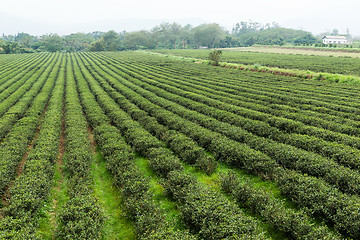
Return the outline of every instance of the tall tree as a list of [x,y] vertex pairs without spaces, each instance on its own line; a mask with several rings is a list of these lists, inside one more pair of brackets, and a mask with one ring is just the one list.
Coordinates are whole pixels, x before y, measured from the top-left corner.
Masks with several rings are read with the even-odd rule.
[[102,36],[104,33],[105,35],[105,32],[99,31],[95,31],[91,33],[88,33],[88,35],[92,36],[95,40],[99,40]]
[[181,37],[182,30],[183,30],[181,25],[175,22],[169,25],[169,37],[171,42],[174,47],[175,50],[176,48],[177,43]]
[[74,33],[76,34],[71,34],[64,37],[66,44],[66,50],[69,51],[80,51],[85,50],[89,48],[91,43],[95,40],[91,35],[82,33]]
[[156,47],[160,47],[167,48],[169,47],[168,44],[170,40],[171,36],[171,24],[168,22],[164,22],[159,25],[154,27],[151,31],[151,38],[155,41],[157,42]]
[[156,43],[156,48],[158,48],[160,44],[161,40],[161,30],[159,26],[156,26],[152,28],[150,32],[151,36],[151,37]]
[[18,43],[16,42],[7,42],[3,47],[4,50],[3,50],[5,54],[13,54],[20,53],[20,47]]
[[102,39],[104,40],[105,48],[108,51],[115,51],[119,50],[121,43],[120,36],[121,35],[115,32],[116,31],[111,30],[102,35]]
[[55,34],[51,34],[49,35],[44,35],[41,37],[41,41],[46,51],[53,52],[55,52],[60,51],[64,49],[64,39],[59,36],[60,35]]
[[193,29],[194,39],[197,46],[206,46],[210,48],[214,48],[216,44],[219,44],[222,39],[226,36],[226,33],[224,29],[214,22],[213,24],[203,24],[198,26]]
[[139,48],[145,48],[152,49],[156,47],[156,43],[150,37],[150,33],[144,30],[140,31],[128,33],[127,33],[124,38],[124,42],[125,46],[129,49],[135,50]]
[[31,34],[26,33],[22,33],[24,32],[17,34],[15,37],[15,41],[17,42],[24,47],[29,48],[35,39],[35,37],[30,35]]
[[180,35],[180,39],[182,42],[182,48],[185,49],[187,45],[188,44],[192,41],[193,37],[192,32],[192,26],[189,24],[187,24],[187,25],[183,27]]
[[94,52],[101,51],[105,51],[105,44],[103,39],[101,39],[103,38],[99,39],[91,43],[89,50],[92,51],[96,51]]

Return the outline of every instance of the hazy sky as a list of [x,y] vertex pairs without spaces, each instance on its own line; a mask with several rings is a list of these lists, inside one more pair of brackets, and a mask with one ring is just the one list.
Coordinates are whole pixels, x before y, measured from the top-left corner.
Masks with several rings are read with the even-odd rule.
[[218,1],[192,0],[171,1],[161,0],[116,0],[10,0],[0,0],[0,33],[13,34],[20,32],[26,32],[37,35],[48,33],[68,34],[74,32],[108,31],[112,29],[119,32],[123,30],[130,31],[148,29],[164,21],[177,21],[183,25],[187,23],[194,25],[216,22],[230,30],[236,22],[252,20],[257,22],[266,23],[276,22],[283,26],[310,31],[316,34],[337,28],[341,33],[345,33],[348,27],[352,35],[360,35],[360,0],[319,0],[303,0],[299,1],[283,0],[222,0]]

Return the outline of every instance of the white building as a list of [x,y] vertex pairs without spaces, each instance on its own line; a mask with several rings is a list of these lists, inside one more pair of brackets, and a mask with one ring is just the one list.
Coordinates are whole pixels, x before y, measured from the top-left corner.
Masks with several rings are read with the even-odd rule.
[[349,44],[349,42],[345,36],[324,36],[322,39],[324,44]]

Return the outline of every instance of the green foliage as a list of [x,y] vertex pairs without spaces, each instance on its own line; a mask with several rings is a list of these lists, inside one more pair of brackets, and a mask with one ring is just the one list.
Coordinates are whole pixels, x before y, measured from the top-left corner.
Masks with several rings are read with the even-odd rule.
[[105,51],[105,43],[103,39],[98,39],[100,40],[97,40],[91,43],[91,45],[89,49],[91,51],[97,52],[100,51]]
[[64,158],[64,163],[66,175],[68,179],[67,183],[68,191],[70,198],[64,205],[64,207],[59,214],[59,227],[57,230],[56,235],[64,239],[100,239],[105,219],[104,214],[97,199],[93,195],[92,182],[89,176],[91,166],[93,158],[91,154],[89,136],[87,131],[88,125],[82,110],[76,87],[70,59],[68,55],[66,69],[69,69],[65,85],[65,110],[66,146],[66,154]]
[[212,62],[212,65],[217,66],[219,65],[220,59],[222,54],[222,50],[214,50],[210,52],[209,55],[209,60],[213,61]]
[[[94,124],[94,135],[96,140],[99,145],[107,163],[107,168],[114,176],[114,182],[121,190],[127,215],[130,219],[134,220],[137,232],[140,239],[157,239],[163,236],[172,236],[177,239],[195,239],[186,231],[175,230],[165,222],[166,217],[161,209],[155,203],[152,198],[152,194],[149,190],[149,181],[134,163],[134,155],[133,150],[125,141],[117,128],[109,124],[107,118],[101,108],[96,101],[93,94],[87,85],[84,76],[89,83],[92,91],[100,93],[102,88],[97,87],[92,76],[84,69],[84,65],[80,63],[80,66],[75,65],[75,75],[79,83],[82,87],[80,93],[83,105],[90,122]],[[161,172],[166,172],[166,168],[173,166],[181,167],[175,158],[174,163],[170,161],[165,161],[165,166],[160,156],[165,157],[169,156],[170,151],[160,147],[143,152],[156,159],[154,163]],[[138,129],[140,125],[135,124],[120,111],[117,110],[119,119],[123,119],[123,131]],[[112,113],[108,107],[114,110],[116,104],[108,99],[102,98],[105,109],[108,109],[107,113]],[[142,137],[141,135],[130,135],[134,138],[133,143],[139,142]],[[150,141],[157,141],[153,138],[149,138]],[[100,96],[106,96],[102,92]]]
[[27,33],[18,33],[15,38],[15,41],[18,42],[18,43],[26,48],[29,48],[31,45],[33,41],[34,43],[35,37]]
[[66,47],[65,48],[67,52],[72,52],[76,51],[77,52],[84,51],[88,49],[90,44],[94,42],[94,37],[90,34],[79,33],[75,33],[75,34],[66,35],[64,38],[66,43]]
[[142,30],[128,33],[124,31],[119,33],[112,30],[107,32],[96,31],[91,33],[78,33],[62,36],[55,34],[44,35],[39,37],[24,33],[19,33],[16,35],[3,35],[2,39],[6,42],[2,43],[0,38],[0,53],[26,53],[47,51],[52,52],[64,51],[68,52],[97,51],[115,51],[145,49],[158,49],[197,48],[201,47],[206,48],[213,48],[218,47],[225,48],[229,47],[250,46],[254,44],[273,45],[283,45],[286,43],[305,44],[319,42],[309,33],[304,31],[282,28],[276,23],[263,25],[255,22],[245,22],[237,23],[231,35],[222,27],[218,23],[204,24],[194,27],[190,25],[182,26],[178,23],[164,22],[154,27],[149,31]]
[[225,30],[217,24],[213,23],[214,24],[203,24],[198,26],[193,29],[193,34],[195,43],[198,47],[203,46],[205,46],[209,48],[213,48],[220,43],[220,39],[221,41],[225,36]]
[[[183,132],[211,151],[219,154],[216,158],[220,158],[235,166],[251,170],[262,176],[269,177],[278,182],[285,176],[292,176],[300,181],[306,180],[306,176],[286,169],[282,171],[274,160],[260,152],[252,151],[245,146],[237,145],[240,142],[233,142],[212,132],[200,128],[194,124],[180,118],[172,119],[174,116],[169,112],[165,112],[160,108],[166,108],[179,115],[192,121],[242,142],[245,140],[257,147],[262,151],[269,142],[264,145],[264,138],[258,138],[256,140],[241,129],[237,129],[226,123],[221,124],[213,119],[205,117],[197,113],[204,111],[208,114],[221,116],[222,121],[229,121],[234,124],[241,121],[233,115],[228,112],[223,114],[217,109],[210,108],[198,102],[204,101],[208,104],[215,103],[217,108],[221,108],[219,102],[211,101],[203,96],[195,94],[191,94],[188,88],[186,92],[182,92],[181,88],[188,84],[189,78],[184,76],[188,80],[173,88],[168,80],[170,75],[171,82],[178,80],[171,78],[171,74],[167,74],[163,81],[155,75],[153,66],[150,75],[146,70],[148,66],[132,67],[132,71],[121,66],[111,67],[112,70],[116,72],[112,77],[121,77],[123,85],[132,89],[137,93],[160,106],[138,103],[144,107],[149,105],[146,109],[161,122],[174,129]],[[320,214],[334,224],[336,224],[336,228],[345,234],[354,236],[355,230],[358,226],[355,224],[346,224],[346,220],[342,218],[341,222],[336,222],[332,216],[322,212]],[[316,182],[316,189],[322,196],[326,196],[326,191],[322,191],[321,183],[334,190],[334,196],[339,200],[345,196],[342,193],[331,186],[332,180],[329,178],[327,183],[320,178],[309,177]],[[226,84],[224,88],[229,90],[233,94],[242,89],[241,94],[247,94],[243,87],[231,90],[227,87],[233,86],[235,82],[222,81],[223,77],[218,78],[216,83],[212,83],[205,78],[198,82],[206,81],[205,85],[209,84],[214,86]],[[245,114],[249,116],[254,113],[254,117],[264,119],[269,118],[253,111],[246,111],[242,108],[237,114]],[[249,120],[248,125],[249,129],[258,129],[260,134],[268,134],[267,137],[272,136],[266,131],[265,124],[260,128],[250,124],[253,120]],[[285,146],[274,142],[269,148],[269,152],[276,147]],[[311,209],[317,209],[316,201],[305,206]],[[303,197],[311,193],[312,189],[307,192],[303,188],[302,193],[298,192]],[[286,157],[290,152],[279,151],[280,156]],[[254,78],[251,88],[258,84],[259,80]],[[251,99],[257,99],[258,91],[255,94],[251,95]],[[227,104],[227,109],[233,111],[235,108]],[[348,226],[349,230],[342,229],[343,223]],[[289,159],[297,159],[300,155],[295,155]],[[356,212],[350,216],[356,220]],[[288,97],[279,94],[279,99]],[[203,75],[209,69],[204,67]],[[351,199],[348,206],[354,206]],[[286,189],[282,188],[285,194],[289,194]],[[154,58],[150,57],[149,61],[153,62]],[[270,80],[264,79],[264,84]],[[188,100],[194,98],[197,102]],[[342,182],[340,173],[338,179]],[[190,107],[193,111],[185,110]],[[177,105],[179,104],[187,107],[185,108]],[[178,71],[184,68],[179,66]],[[160,69],[164,67],[159,63]],[[142,55],[142,61],[144,61],[144,55]],[[220,71],[226,75],[226,71]],[[209,91],[203,91],[202,95]],[[230,101],[234,104],[234,98]],[[227,141],[223,145],[221,141]],[[179,97],[184,94],[185,98]],[[338,204],[335,208],[340,209]],[[189,67],[192,68],[189,64],[185,64]],[[212,78],[210,74],[206,76]],[[240,83],[245,86],[248,84]],[[141,74],[138,72],[141,68]],[[193,72],[188,75],[192,76]],[[327,206],[332,206],[324,203]],[[137,87],[139,84],[141,88]]]
[[[10,97],[5,100],[1,106],[2,114],[5,114],[0,121],[1,130],[0,131],[0,137],[6,137],[0,146],[0,155],[2,160],[0,163],[0,192],[3,193],[4,189],[8,186],[13,178],[16,167],[21,160],[23,155],[27,150],[28,145],[35,134],[39,121],[39,117],[42,113],[44,109],[51,92],[57,73],[59,69],[60,61],[56,63],[57,58],[54,54],[49,60],[55,61],[51,63],[51,61],[47,62],[44,69],[33,75],[34,79],[30,78],[22,88]],[[39,77],[38,82],[34,85],[35,77]],[[42,87],[43,91],[37,95]],[[28,109],[29,104],[33,105]],[[21,80],[19,84],[24,84]],[[6,114],[12,112],[14,114]],[[33,74],[30,70],[30,75]],[[33,88],[30,88],[33,83]],[[48,79],[47,83],[44,82]],[[6,93],[5,90],[2,94]],[[14,87],[20,87],[15,85]],[[13,103],[14,105],[10,107]]]
[[[360,63],[360,58],[331,57],[325,56],[298,55],[292,54],[263,53],[255,52],[225,51],[223,51],[222,58],[224,62],[233,63],[237,63],[249,65],[253,65],[258,64],[262,66],[282,68],[283,69],[301,69],[305,71],[308,70],[320,73],[325,73],[342,74],[360,76],[360,71],[358,67]],[[156,50],[156,52],[199,59],[208,59],[209,53],[212,50],[193,50],[188,49],[184,50]]]
[[[21,124],[16,124],[9,136],[7,144],[1,144],[3,155],[8,150],[7,162],[2,160],[1,164],[5,164],[0,174],[1,178],[1,187],[9,186],[8,192],[10,197],[6,206],[2,209],[5,219],[0,222],[1,234],[7,238],[14,234],[17,239],[39,239],[35,236],[37,225],[37,216],[49,193],[53,169],[52,165],[57,153],[61,120],[61,108],[64,73],[60,73],[60,65],[64,66],[61,59],[53,61],[55,65],[41,91],[34,100],[32,107],[27,112],[28,116],[20,120]],[[40,121],[39,117],[41,116],[48,101],[48,110],[45,114],[36,144],[31,152],[28,148],[29,140],[32,139]],[[26,151],[29,151],[25,162],[21,172],[17,171],[18,176],[10,186],[10,182],[14,177],[15,168]],[[9,151],[8,144],[14,144]],[[52,98],[49,97],[53,91]],[[31,94],[35,93],[27,92]]]
[[42,238],[34,234],[36,231],[37,226],[33,224],[33,220],[31,216],[28,214],[24,214],[21,218],[17,218],[7,217],[1,219],[0,226],[0,238],[3,239],[12,239],[16,240],[29,239],[39,240]]
[[180,210],[185,221],[194,231],[198,232],[199,237],[203,239],[221,239],[247,236],[256,239],[265,239],[263,234],[250,217],[245,216],[233,203],[228,201],[224,196],[205,188],[198,183],[195,179],[184,173],[174,171],[170,173],[166,186],[166,191],[175,199],[180,203]]
[[289,29],[280,27],[277,23],[263,25],[259,23],[250,21],[251,22],[241,22],[236,24],[232,31],[232,35],[238,39],[236,46],[251,46],[255,44],[268,45],[283,45],[286,43],[312,43],[319,42],[311,33],[300,30]]
[[310,34],[306,34],[304,35],[299,37],[293,42],[296,44],[316,44],[320,42],[320,41]]
[[129,49],[133,50],[145,48],[151,49],[155,48],[155,44],[154,40],[152,40],[148,32],[144,31],[139,31],[135,32],[132,32],[125,35],[124,39],[124,43],[127,47]]
[[[105,72],[101,72],[102,76],[106,77],[110,81],[111,85],[103,81],[100,83],[111,92],[111,96],[115,99],[117,103],[145,128],[151,134],[165,141],[173,151],[179,155],[183,160],[190,164],[195,164],[198,168],[203,170],[209,174],[213,172],[216,166],[214,159],[206,154],[203,149],[198,146],[193,140],[175,131],[171,131],[165,126],[160,124],[154,117],[150,117],[145,111],[138,108],[134,103],[138,103],[144,101],[139,98],[132,98],[132,92],[120,87],[121,86]],[[129,96],[132,100],[133,103],[124,97]],[[117,91],[112,88],[115,87]]]
[[118,51],[120,48],[121,43],[120,36],[119,34],[114,31],[109,31],[102,35],[102,37],[104,45],[104,50],[109,51]]
[[7,42],[9,43],[6,43],[3,47],[3,52],[6,54],[11,54],[20,53],[19,44],[15,42],[13,43]]
[[63,206],[62,210],[59,214],[59,218],[60,224],[58,231],[57,237],[64,239],[100,239],[102,233],[101,229],[104,223],[104,218],[102,210],[100,207],[98,202],[94,200],[94,198],[84,195],[86,196],[77,196],[71,199]]
[[232,195],[241,206],[251,209],[251,211],[263,217],[264,219],[278,230],[285,232],[295,239],[338,239],[340,236],[331,232],[323,226],[314,228],[313,224],[304,211],[297,211],[286,207],[282,202],[275,198],[265,191],[252,188],[250,184],[240,178],[234,172],[230,172],[226,175],[222,176],[221,183],[222,190]]
[[[149,160],[149,164],[152,169],[158,175],[168,179],[171,174],[176,171],[182,172],[183,170],[179,162],[179,159],[170,151],[157,144],[157,139],[151,137],[137,125],[134,121],[129,119],[126,114],[110,106],[114,104],[104,100],[104,101],[99,100],[100,104],[109,112],[109,116],[115,124],[124,134],[127,141],[141,151]],[[225,210],[219,209],[219,213],[215,213],[214,219],[219,219],[219,226],[213,226],[206,231],[210,232],[205,233],[206,225],[211,225],[213,221],[206,222],[204,228],[204,233],[200,233],[201,236],[209,236],[215,232],[215,238],[222,236],[235,236],[239,234],[246,236],[249,235],[254,236],[263,236],[260,230],[256,228],[256,223],[250,218],[243,216],[240,212],[237,216],[241,216],[241,219],[233,218],[237,219],[235,223],[229,227],[233,230],[231,231],[224,230],[224,226],[229,224],[224,216],[229,215],[226,211],[233,211],[232,206]],[[144,205],[138,205],[134,204],[136,199],[129,198],[130,204],[127,205],[130,212],[134,214],[136,212],[150,212],[152,217],[146,215],[142,218],[144,222],[147,222],[147,226],[151,229],[152,223],[155,220],[156,212],[152,213],[152,208],[148,209],[149,203],[148,201],[144,202]],[[227,199],[216,195],[216,193],[212,191],[206,191],[205,195],[201,197],[203,202],[209,196],[215,200],[213,201],[222,206],[230,203]],[[201,213],[195,212],[196,217],[191,219],[184,219],[184,222],[191,221],[191,227],[197,232],[198,226],[197,219],[203,218]],[[146,193],[144,187],[140,192],[136,184],[127,192],[126,196],[134,195],[135,192]],[[152,147],[148,147],[148,151],[144,151],[137,145],[139,144],[143,145],[153,142],[154,146]],[[110,114],[111,110],[117,112],[117,116]],[[133,132],[140,132],[143,134],[130,134],[130,130]],[[196,210],[197,206],[189,206],[194,210]],[[154,225],[159,225],[159,222],[154,222]],[[244,224],[238,225],[239,222],[244,222]],[[195,193],[198,189],[193,189],[195,190],[191,192]],[[213,210],[209,208],[209,213]],[[179,194],[183,191],[181,188]],[[140,184],[141,187],[145,185]],[[137,183],[141,183],[139,180]]]
[[150,163],[151,168],[160,175],[164,177],[166,177],[168,173],[174,170],[183,170],[183,168],[180,163],[177,157],[172,154],[172,152],[166,149],[160,148],[154,149],[149,149],[147,155],[152,160]]
[[[59,212],[57,237],[61,239],[102,239],[105,217],[100,203],[94,196],[90,169],[93,161],[87,126],[92,125],[95,139],[104,158],[107,170],[112,174],[114,185],[121,190],[123,210],[134,225],[139,239],[217,239],[266,238],[254,217],[293,239],[338,239],[337,230],[345,237],[358,239],[360,230],[359,197],[360,189],[359,160],[360,136],[358,87],[328,83],[320,80],[301,80],[296,78],[217,68],[137,52],[122,53],[41,54],[25,55],[15,61],[13,56],[2,56],[0,76],[0,132],[2,140],[0,146],[0,186],[3,192],[10,185],[9,192],[11,197],[2,210],[3,219],[0,223],[0,238],[37,239],[38,220],[51,187],[54,162],[58,152],[63,102],[62,96],[65,96],[66,149],[64,171],[69,200]],[[182,162],[210,174],[222,163],[260,177],[277,185],[279,192],[292,200],[283,203],[279,193],[271,194],[231,173],[217,180],[218,172],[210,177],[212,183],[205,187],[193,176],[201,173],[185,174]],[[144,169],[135,164],[134,156],[140,156],[156,177],[150,180],[156,182],[155,192],[166,191],[162,198],[177,207],[176,217],[184,223],[172,227],[167,209],[154,194]],[[20,176],[15,178],[15,170],[40,124],[39,133]],[[179,39],[168,38],[168,44],[177,44]],[[312,216],[323,222],[313,224]],[[262,62],[258,62],[257,70],[262,71]],[[229,195],[216,191],[219,186]],[[255,56],[243,54],[253,61]],[[207,57],[209,51],[203,51],[202,56]],[[164,25],[165,30],[172,27]]]
[[52,52],[56,52],[60,51],[64,49],[64,39],[59,36],[60,35],[55,34],[52,34],[48,35],[42,36],[41,42],[43,43],[43,48],[44,46],[45,51]]

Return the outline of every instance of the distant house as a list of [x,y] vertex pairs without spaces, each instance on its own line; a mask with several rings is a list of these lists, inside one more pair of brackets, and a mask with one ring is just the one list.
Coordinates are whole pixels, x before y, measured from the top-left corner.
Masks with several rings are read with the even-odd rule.
[[324,36],[322,39],[324,44],[349,44],[349,42],[345,36]]

